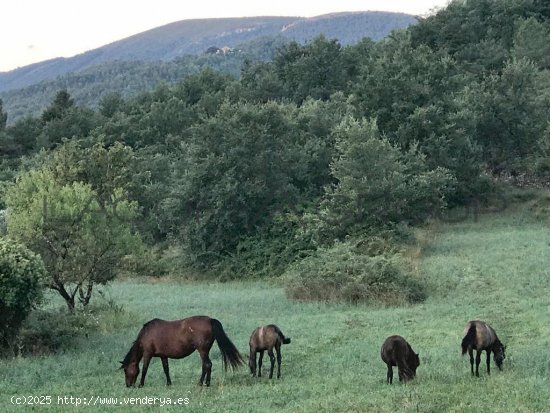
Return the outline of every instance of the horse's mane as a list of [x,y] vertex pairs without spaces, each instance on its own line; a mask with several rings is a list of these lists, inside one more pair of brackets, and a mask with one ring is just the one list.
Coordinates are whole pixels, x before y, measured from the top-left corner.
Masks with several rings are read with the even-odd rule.
[[139,345],[139,339],[137,339],[133,342],[132,346],[124,358],[121,362],[122,368],[128,366],[132,360],[133,356],[136,352]]
[[138,350],[140,345],[141,339],[143,335],[154,322],[158,321],[160,319],[153,319],[144,324],[137,337],[133,344],[121,363],[122,367],[121,368],[128,366],[134,357],[135,354]]

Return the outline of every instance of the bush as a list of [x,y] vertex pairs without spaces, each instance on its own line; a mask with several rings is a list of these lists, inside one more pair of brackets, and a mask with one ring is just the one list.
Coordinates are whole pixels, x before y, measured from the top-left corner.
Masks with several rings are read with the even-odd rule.
[[[382,303],[392,305],[417,302],[425,299],[424,287],[410,276],[403,260],[398,254],[386,251],[380,254],[380,248],[364,248],[364,245],[379,245],[379,242],[367,242],[356,243],[348,242],[337,242],[333,247],[326,249],[320,249],[313,255],[292,266],[284,275],[286,293],[291,298],[305,300],[340,301],[355,303]],[[376,251],[374,256],[369,251]]]
[[550,217],[550,194],[546,193],[531,203],[530,207],[530,211],[533,213],[536,218],[542,220],[547,221]]
[[49,310],[39,309],[32,311],[22,325],[17,342],[20,354],[26,355],[30,354],[34,355],[47,354],[74,346],[78,338],[85,337],[95,333],[111,333],[134,325],[136,315],[126,311],[122,305],[118,304],[111,298],[105,295],[103,291],[97,290],[100,297],[99,303],[92,304],[78,312],[70,313],[61,308]]
[[301,217],[293,213],[279,214],[274,216],[272,225],[254,235],[242,238],[237,245],[235,253],[222,261],[215,269],[224,278],[277,277],[282,275],[291,263],[310,254],[314,250],[314,246],[309,238],[301,232]]
[[42,280],[45,275],[44,265],[40,257],[32,252],[22,245],[6,239],[0,239],[0,346],[5,348],[11,346],[20,329],[21,325],[33,307],[40,299],[42,295]]
[[84,335],[97,330],[97,321],[87,310],[71,313],[64,311],[55,311],[37,310],[32,312],[22,325],[18,339],[19,353],[26,355],[30,354],[35,355],[47,354],[53,352],[63,347],[69,347],[75,338],[80,335]]

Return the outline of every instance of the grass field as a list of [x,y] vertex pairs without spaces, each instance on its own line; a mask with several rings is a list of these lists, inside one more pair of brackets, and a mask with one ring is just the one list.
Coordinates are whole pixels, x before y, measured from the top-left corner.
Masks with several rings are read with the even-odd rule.
[[[420,277],[428,284],[429,298],[423,304],[400,308],[290,302],[278,285],[258,282],[204,283],[179,283],[167,281],[131,281],[115,283],[105,291],[108,296],[123,305],[124,312],[113,316],[100,333],[78,339],[73,347],[55,355],[0,361],[0,411],[28,411],[97,412],[178,411],[201,412],[550,412],[550,232],[547,224],[531,216],[525,208],[504,214],[481,216],[479,221],[437,226],[430,230],[427,246],[418,261]],[[196,386],[200,373],[199,355],[170,362],[173,385],[166,388],[160,360],[153,359],[144,388],[125,389],[123,373],[117,367],[143,323],[152,318],[178,319],[197,314],[205,314],[220,319],[229,336],[242,352],[246,353],[249,335],[256,326],[272,322],[278,324],[286,335],[292,337],[292,344],[283,347],[282,379],[278,380],[252,379],[245,367],[235,373],[222,371],[220,355],[216,346],[212,349],[213,370],[211,388]],[[507,347],[507,356],[502,373],[492,364],[492,376],[487,376],[483,357],[480,378],[471,378],[468,358],[460,356],[460,342],[465,322],[477,318],[485,320],[493,326]],[[402,334],[420,354],[421,363],[416,380],[407,384],[385,385],[386,369],[379,356],[380,344],[390,334]],[[189,404],[182,406],[79,406],[58,404],[58,396],[70,396],[89,399],[95,397],[151,397],[189,398]],[[14,396],[52,396],[52,405],[15,407],[9,401]]]

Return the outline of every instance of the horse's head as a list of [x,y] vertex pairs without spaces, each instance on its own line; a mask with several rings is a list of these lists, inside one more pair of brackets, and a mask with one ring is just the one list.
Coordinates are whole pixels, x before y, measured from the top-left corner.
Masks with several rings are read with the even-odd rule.
[[503,362],[506,357],[505,354],[506,346],[504,345],[499,341],[497,341],[494,346],[493,348],[494,356],[494,360],[499,370],[502,370],[502,366]]
[[419,353],[415,353],[413,352],[409,362],[410,366],[409,366],[413,374],[413,378],[416,374],[416,369],[419,367],[420,363],[419,357]]
[[403,368],[404,379],[406,380],[410,380],[415,378],[416,376],[416,371],[420,364],[419,355],[418,353],[414,353],[411,348],[411,351],[408,356],[406,360],[406,364],[404,370]]
[[139,366],[138,363],[134,362],[125,365],[122,361],[121,363],[122,364],[121,368],[124,369],[126,386],[131,387],[135,385],[138,376],[140,372]]

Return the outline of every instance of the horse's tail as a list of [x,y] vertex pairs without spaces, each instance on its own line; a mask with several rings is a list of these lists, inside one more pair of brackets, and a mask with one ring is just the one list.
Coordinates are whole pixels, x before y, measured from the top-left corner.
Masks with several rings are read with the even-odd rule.
[[238,350],[231,341],[226,334],[221,323],[216,319],[211,319],[211,324],[214,338],[216,341],[222,354],[222,359],[224,367],[227,371],[228,365],[231,365],[232,369],[236,369],[243,364],[243,359]]
[[290,344],[291,342],[291,338],[289,337],[285,337],[281,330],[277,327],[275,325],[277,333],[283,344]]
[[476,335],[476,325],[473,323],[471,323],[469,328],[461,343],[462,351],[462,355],[464,355],[468,350],[468,348],[474,344],[474,340]]

